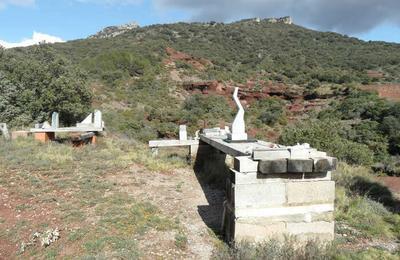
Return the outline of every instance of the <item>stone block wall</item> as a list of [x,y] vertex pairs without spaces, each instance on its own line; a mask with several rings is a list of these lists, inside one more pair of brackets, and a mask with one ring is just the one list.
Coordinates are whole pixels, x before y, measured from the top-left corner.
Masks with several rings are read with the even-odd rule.
[[335,183],[331,179],[331,172],[335,167],[335,159],[325,158],[329,163],[323,162],[321,167],[321,158],[315,159],[294,160],[277,158],[271,161],[256,161],[249,157],[235,157],[234,168],[230,170],[230,174],[226,184],[226,200],[224,204],[223,230],[227,241],[238,241],[243,240],[259,242],[274,237],[282,237],[286,234],[295,235],[301,240],[311,239],[330,240],[334,239],[334,215]]

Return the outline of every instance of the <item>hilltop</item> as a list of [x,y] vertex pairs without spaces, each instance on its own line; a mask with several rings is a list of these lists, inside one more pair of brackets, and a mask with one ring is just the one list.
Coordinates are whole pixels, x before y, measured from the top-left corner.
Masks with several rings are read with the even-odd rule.
[[[9,142],[0,139],[0,206],[0,252],[0,256],[27,258],[139,258],[252,259],[256,258],[343,259],[399,259],[400,224],[398,187],[391,177],[377,178],[378,174],[400,176],[400,103],[396,103],[400,76],[400,44],[380,42],[368,42],[336,33],[315,31],[296,25],[289,19],[259,19],[255,18],[229,23],[177,23],[164,25],[107,27],[93,37],[62,43],[4,50],[0,49],[0,122],[7,122],[12,130],[25,128],[48,119],[53,111],[60,112],[61,125],[75,124],[92,109],[103,110],[107,135],[99,139],[98,145],[73,148],[68,142],[42,144],[28,138]],[[341,161],[338,170],[332,176],[336,183],[335,208],[335,244],[325,247],[311,241],[304,249],[293,240],[255,245],[243,244],[233,249],[222,243],[219,230],[225,192],[214,173],[226,176],[227,168],[209,167],[206,172],[200,171],[194,162],[188,164],[187,151],[179,149],[166,149],[156,158],[143,143],[151,139],[176,137],[179,124],[187,124],[190,136],[199,128],[230,125],[236,110],[230,98],[235,85],[240,87],[240,98],[246,109],[246,125],[249,136],[285,144],[307,143],[336,157]],[[55,234],[58,239],[46,248],[39,241],[49,233]],[[390,182],[389,189],[384,182]]]

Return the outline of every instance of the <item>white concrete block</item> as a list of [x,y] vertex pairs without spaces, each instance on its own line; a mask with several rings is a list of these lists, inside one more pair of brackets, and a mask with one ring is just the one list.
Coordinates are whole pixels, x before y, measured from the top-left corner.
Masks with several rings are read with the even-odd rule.
[[234,169],[239,172],[245,173],[250,172],[257,172],[258,166],[258,161],[255,161],[250,158],[251,157],[245,156],[234,157]]
[[329,203],[333,203],[335,198],[335,181],[310,181],[308,182],[291,182],[287,183],[287,200],[288,204],[293,205],[310,204]]
[[315,149],[310,149],[309,152],[309,158],[318,157],[326,157],[327,155],[327,153],[325,152],[318,151]]
[[284,234],[286,230],[286,223],[282,222],[269,223],[268,225],[264,225],[253,223],[244,223],[240,219],[235,222],[235,241],[237,242],[241,241],[254,242],[262,242],[277,236]]
[[235,184],[235,208],[255,208],[275,206],[284,205],[286,202],[286,187],[285,183],[277,182],[270,182],[272,183],[258,184]]

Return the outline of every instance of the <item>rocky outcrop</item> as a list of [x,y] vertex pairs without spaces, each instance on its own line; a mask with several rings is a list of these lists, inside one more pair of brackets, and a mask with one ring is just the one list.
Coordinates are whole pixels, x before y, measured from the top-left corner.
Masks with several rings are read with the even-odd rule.
[[266,19],[267,22],[272,23],[281,23],[290,25],[293,24],[293,20],[292,17],[288,16],[284,16],[286,17],[276,18],[270,18]]
[[123,25],[117,26],[113,26],[107,27],[97,33],[96,34],[89,37],[90,39],[94,39],[109,38],[115,37],[128,31],[133,30],[140,27],[137,22],[133,22]]

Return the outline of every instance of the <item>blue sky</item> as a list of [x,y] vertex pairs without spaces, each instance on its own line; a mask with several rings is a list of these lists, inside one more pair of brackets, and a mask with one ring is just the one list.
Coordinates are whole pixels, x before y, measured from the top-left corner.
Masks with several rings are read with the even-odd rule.
[[[278,15],[292,15],[296,24],[324,31],[335,31],[368,40],[378,40],[396,42],[400,42],[400,22],[395,18],[391,20],[386,18],[391,15],[382,16],[382,19],[359,21],[359,17],[356,24],[349,18],[359,14],[348,13],[344,14],[338,9],[334,17],[329,16],[325,19],[323,15],[310,19],[304,17],[294,8],[274,8],[274,11],[269,11],[277,0],[265,0],[262,7],[266,10],[260,13],[258,6],[261,0],[230,0],[231,2],[223,0],[136,0],[0,0],[0,40],[7,42],[17,42],[32,37],[33,32],[38,32],[59,37],[65,40],[84,38],[107,26],[122,24],[134,21],[138,22],[141,26],[159,23],[168,23],[178,21],[207,20],[215,20],[230,21],[245,18],[258,16],[263,18]],[[325,6],[321,6],[314,12],[323,13]],[[281,0],[280,3],[285,2],[291,3],[292,0]],[[374,0],[360,0],[360,4],[364,1],[376,1]],[[359,7],[366,8],[363,12],[368,12],[368,7]],[[300,10],[305,6],[299,6]]]

